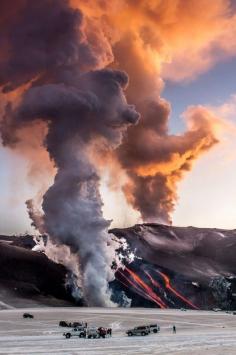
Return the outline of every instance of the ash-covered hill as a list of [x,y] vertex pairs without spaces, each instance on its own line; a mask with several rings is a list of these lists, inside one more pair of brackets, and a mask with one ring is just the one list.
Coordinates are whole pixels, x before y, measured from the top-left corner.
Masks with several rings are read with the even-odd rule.
[[175,271],[203,282],[214,276],[220,275],[229,276],[236,273],[236,230],[229,230],[205,228],[185,227],[175,227],[157,224],[142,224],[124,229],[114,229],[110,231],[119,238],[125,238],[129,244],[131,248],[136,250],[136,254],[149,262]]
[[[176,227],[157,224],[140,224],[129,228],[110,230],[111,238],[115,238],[120,246],[116,251],[126,267],[116,269],[115,280],[110,283],[113,293],[113,300],[122,306],[145,307],[176,308],[207,309],[218,308],[231,310],[236,308],[236,230],[186,227]],[[74,300],[65,285],[66,276],[68,271],[65,267],[50,260],[43,253],[30,250],[35,247],[34,238],[29,235],[20,237],[12,236],[0,236],[0,309],[2,301],[14,306],[42,304],[53,305],[71,304]],[[118,266],[114,263],[111,267],[114,269]],[[132,262],[130,255],[135,255]],[[83,305],[83,300],[76,304]],[[43,237],[45,244],[47,239]]]
[[[176,227],[157,224],[140,224],[129,228],[111,230],[110,232],[120,239],[124,238],[129,246],[128,250],[120,250],[124,255],[132,251],[137,257],[125,270],[117,273],[117,277],[125,287],[127,295],[132,298],[133,305],[142,304],[141,298],[145,298],[149,306],[164,304],[168,307],[175,307],[202,308],[207,309],[215,307],[236,309],[236,230],[230,230],[206,228],[184,227]],[[142,285],[132,272],[136,274],[146,285]],[[133,297],[132,293],[136,293],[139,297]],[[161,299],[159,302],[154,293]]]
[[12,306],[25,306],[29,305],[34,306],[38,304],[51,305],[69,304],[72,300],[71,295],[65,287],[65,282],[67,271],[63,265],[57,264],[50,260],[42,253],[32,251],[31,248],[36,245],[31,235],[17,237],[15,236],[0,236],[0,301]]

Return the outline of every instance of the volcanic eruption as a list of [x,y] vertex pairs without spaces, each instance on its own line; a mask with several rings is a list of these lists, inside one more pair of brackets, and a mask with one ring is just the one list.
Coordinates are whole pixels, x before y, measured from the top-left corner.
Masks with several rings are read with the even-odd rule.
[[[138,7],[133,0],[118,1],[42,0],[37,3],[27,0],[19,0],[14,3],[14,12],[8,1],[2,0],[0,6],[3,21],[0,26],[3,36],[0,41],[2,50],[0,65],[1,107],[1,134],[3,144],[24,154],[34,151],[32,162],[39,170],[43,169],[44,161],[50,161],[49,171],[55,182],[43,193],[41,215],[33,204],[33,200],[27,202],[29,213],[36,228],[46,233],[55,244],[68,246],[76,258],[80,273],[83,295],[88,305],[103,306],[112,304],[108,283],[114,276],[110,266],[116,254],[107,231],[111,223],[104,218],[102,211],[103,204],[100,188],[103,166],[108,168],[111,181],[121,174],[126,178],[115,186],[122,192],[130,205],[139,212],[143,221],[159,221],[170,224],[177,196],[177,184],[199,156],[208,150],[218,142],[217,129],[224,123],[204,107],[191,107],[186,112],[187,131],[181,135],[168,134],[168,120],[170,113],[170,104],[159,96],[164,85],[161,78],[161,68],[168,54],[167,44],[178,47],[172,33],[180,31],[181,21],[186,22],[186,13],[178,11],[181,6],[174,6],[174,2],[168,2],[168,6],[178,19],[167,28],[165,20],[166,14],[160,0],[155,7],[152,1],[140,1]],[[122,274],[123,282],[133,282],[137,292],[152,299],[161,307],[165,307],[165,302],[153,291],[136,279],[128,267],[125,271],[133,277],[134,281]],[[199,52],[207,44],[198,42]],[[213,17],[221,16],[220,6]],[[163,274],[166,287],[172,288]],[[190,44],[190,37],[186,34],[185,43]],[[187,5],[188,17],[192,10]],[[192,0],[192,4],[195,8],[198,2]],[[183,0],[178,0],[184,9]]]

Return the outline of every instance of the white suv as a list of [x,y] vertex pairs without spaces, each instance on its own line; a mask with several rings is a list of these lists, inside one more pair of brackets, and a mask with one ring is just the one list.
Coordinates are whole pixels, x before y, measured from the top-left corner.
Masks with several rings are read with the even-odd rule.
[[156,333],[160,331],[160,326],[156,324],[153,324],[149,325],[149,326],[151,334],[152,333]]
[[69,331],[64,333],[63,335],[67,338],[71,338],[73,336],[77,336],[81,338],[85,338],[86,336],[86,328],[82,326],[80,327],[78,327],[73,329]]

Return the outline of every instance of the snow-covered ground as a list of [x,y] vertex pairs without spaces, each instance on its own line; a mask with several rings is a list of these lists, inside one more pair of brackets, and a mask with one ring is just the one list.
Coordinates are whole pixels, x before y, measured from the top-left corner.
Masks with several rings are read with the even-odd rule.
[[[10,309],[0,311],[0,354],[65,354],[81,354],[88,355],[97,354],[101,355],[158,354],[164,354],[203,355],[207,354],[222,355],[236,355],[236,316],[222,312],[198,311],[165,310],[151,309],[122,309],[74,308],[40,308],[28,309]],[[89,325],[102,326],[108,326],[113,328],[113,338],[101,339],[65,339],[62,335],[66,328],[62,328],[57,325],[60,320],[87,321]],[[160,333],[141,337],[127,337],[125,332],[129,327],[157,322],[161,328]],[[22,319],[23,311],[34,313],[35,319]],[[175,323],[177,330],[177,334],[172,334],[172,327]]]

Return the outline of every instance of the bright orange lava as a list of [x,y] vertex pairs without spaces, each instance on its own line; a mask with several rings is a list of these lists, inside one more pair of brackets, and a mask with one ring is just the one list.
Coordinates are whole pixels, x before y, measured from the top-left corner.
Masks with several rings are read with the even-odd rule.
[[[122,270],[117,270],[117,271],[128,283],[129,284],[136,289],[136,292],[141,296],[145,298],[150,299],[150,296],[145,293],[142,289],[141,290],[139,284],[138,286],[133,282],[122,272],[120,271]],[[119,278],[119,282],[120,282],[125,286],[128,288],[130,287],[125,283],[125,282],[120,279]]]
[[[139,295],[147,299],[152,301],[158,305],[162,309],[167,307],[164,301],[154,292],[152,288],[143,281],[135,272],[131,270],[126,266],[126,270],[132,279],[126,276],[125,273],[120,270],[117,271],[127,283],[119,279],[122,284],[128,288],[129,288],[129,285],[133,287]],[[169,277],[165,274],[157,270],[153,270],[163,278],[165,284],[165,288],[173,293],[177,297],[194,309],[200,309],[191,302],[187,299],[171,286]],[[153,279],[149,272],[145,271],[144,272],[148,277],[152,284],[157,288],[162,289],[161,285],[157,281]]]
[[166,308],[166,306],[164,302],[162,301],[160,297],[156,295],[156,294],[141,278],[136,274],[132,271],[126,266],[126,269],[130,275],[131,275],[135,282],[143,288],[146,292],[153,300],[156,303],[161,307],[159,308]]
[[194,309],[198,309],[196,310],[200,309],[196,306],[190,301],[183,296],[171,286],[169,277],[162,272],[161,272],[157,270],[154,271],[163,277],[165,283],[165,287],[170,291],[176,295],[176,296],[187,304]]
[[[166,308],[166,306],[160,298],[155,294],[153,290],[140,279],[134,272],[130,270],[126,267],[126,269],[131,276],[134,281],[133,281],[126,276],[121,270],[117,270],[120,274],[128,283],[130,285],[135,288],[136,292],[141,296],[147,299],[152,301],[157,304],[160,308]],[[119,280],[122,284],[129,288],[129,286],[125,283],[120,280]]]

